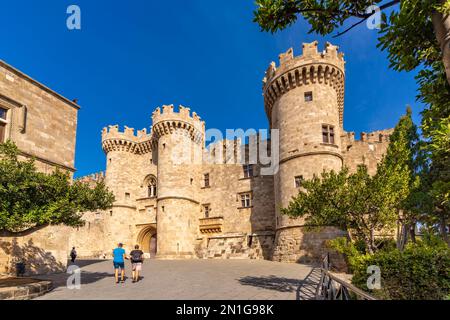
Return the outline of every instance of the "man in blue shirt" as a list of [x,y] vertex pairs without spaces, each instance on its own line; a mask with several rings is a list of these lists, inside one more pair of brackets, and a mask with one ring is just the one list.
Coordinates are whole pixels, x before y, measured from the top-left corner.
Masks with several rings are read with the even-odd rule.
[[127,259],[125,250],[123,248],[123,244],[119,243],[117,249],[116,247],[113,251],[113,261],[115,272],[115,276],[116,284],[119,283],[119,277],[118,279],[119,269],[121,270],[121,282],[124,283],[125,269],[125,265],[124,260]]

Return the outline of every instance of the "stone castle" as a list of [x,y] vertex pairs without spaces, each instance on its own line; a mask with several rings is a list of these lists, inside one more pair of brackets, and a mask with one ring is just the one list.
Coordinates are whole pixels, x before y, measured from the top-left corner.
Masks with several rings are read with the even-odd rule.
[[[106,172],[82,179],[89,182],[102,179],[116,196],[116,201],[111,211],[86,214],[87,228],[80,229],[72,242],[83,256],[109,255],[112,247],[119,241],[128,249],[139,243],[148,255],[164,259],[187,258],[261,258],[282,261],[303,261],[318,260],[325,250],[324,241],[342,234],[338,229],[324,228],[317,232],[306,232],[300,219],[291,219],[280,214],[280,207],[286,207],[299,190],[302,180],[311,178],[325,170],[339,170],[345,165],[354,171],[359,164],[366,164],[372,174],[387,148],[390,129],[362,135],[359,141],[355,140],[354,133],[345,132],[343,127],[345,71],[343,55],[337,47],[328,43],[323,53],[318,51],[317,42],[303,44],[303,55],[294,57],[292,48],[280,56],[280,65],[270,64],[263,82],[265,109],[271,129],[279,129],[279,171],[274,175],[261,175],[261,163],[251,164],[235,160],[248,150],[248,145],[241,145],[241,140],[226,140],[207,149],[205,142],[205,124],[196,113],[182,106],[176,111],[173,106],[166,106],[153,112],[151,131],[141,130],[136,133],[126,126],[122,132],[117,125],[103,129],[102,146],[106,156]],[[200,155],[201,161],[176,162],[177,158],[186,156],[186,149],[190,160]],[[213,163],[204,159],[216,156],[217,150],[226,155]]]
[[[345,71],[343,54],[339,52],[337,47],[327,43],[324,51],[319,52],[317,42],[303,44],[303,54],[295,57],[292,48],[280,55],[279,66],[272,62],[266,72],[263,82],[264,103],[270,129],[279,129],[279,144],[275,145],[269,140],[269,147],[279,153],[278,170],[272,175],[262,174],[264,164],[250,162],[248,155],[249,146],[241,139],[225,140],[206,146],[205,124],[196,113],[182,106],[175,110],[173,106],[166,106],[153,112],[151,129],[136,131],[128,126],[121,130],[117,124],[104,129],[102,133],[102,147],[106,155],[106,171],[80,179],[90,184],[103,180],[116,197],[115,205],[106,212],[90,212],[85,214],[86,226],[74,230],[67,227],[48,227],[34,233],[15,236],[0,234],[0,272],[7,271],[15,251],[24,256],[29,251],[35,261],[36,251],[43,257],[34,263],[36,272],[48,271],[53,263],[62,266],[70,247],[75,246],[80,257],[110,257],[112,248],[119,242],[123,242],[127,251],[138,243],[148,256],[163,259],[198,258],[236,259],[241,258],[296,262],[306,262],[319,259],[326,249],[324,242],[343,233],[333,228],[323,228],[314,232],[305,230],[302,219],[292,219],[280,214],[280,207],[286,207],[302,186],[302,180],[309,179],[325,170],[339,170],[345,165],[352,171],[364,163],[372,174],[387,148],[392,130],[363,133],[358,141],[353,132],[345,132],[343,127]],[[16,142],[25,157],[33,156],[41,170],[48,172],[57,166],[74,173],[74,155],[78,105],[58,94],[0,60],[0,139],[9,138]]]

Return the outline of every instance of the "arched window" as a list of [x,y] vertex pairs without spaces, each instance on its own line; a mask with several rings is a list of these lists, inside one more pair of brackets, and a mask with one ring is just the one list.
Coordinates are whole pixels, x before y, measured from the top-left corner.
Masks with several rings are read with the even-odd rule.
[[147,189],[147,197],[152,198],[158,197],[157,196],[157,179],[152,174],[145,179],[145,181],[144,185]]

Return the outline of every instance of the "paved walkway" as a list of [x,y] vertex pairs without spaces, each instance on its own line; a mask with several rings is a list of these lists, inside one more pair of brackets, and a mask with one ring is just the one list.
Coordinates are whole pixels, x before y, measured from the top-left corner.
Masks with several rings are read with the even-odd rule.
[[[80,290],[69,290],[66,286],[68,274],[45,276],[39,278],[53,280],[55,289],[50,293],[37,299],[59,300],[64,299],[84,300],[146,299],[157,300],[161,299],[180,300],[216,300],[220,299],[229,300],[290,300],[311,298],[314,292],[318,274],[316,269],[306,265],[281,263],[257,260],[185,260],[181,261],[147,260],[144,266],[142,274],[143,278],[139,283],[133,284],[129,278],[124,284],[115,284],[111,261],[83,261],[78,263],[82,266]],[[130,265],[127,260],[126,273],[130,278]]]

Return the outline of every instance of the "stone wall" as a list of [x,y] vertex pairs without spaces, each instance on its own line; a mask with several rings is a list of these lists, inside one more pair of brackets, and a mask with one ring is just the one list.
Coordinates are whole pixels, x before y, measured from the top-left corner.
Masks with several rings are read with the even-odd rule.
[[15,266],[16,262],[24,262],[26,265],[26,275],[45,274],[65,271],[70,250],[69,245],[69,235],[72,228],[59,226],[50,226],[33,232],[20,234],[12,236],[10,235],[0,234],[0,273],[11,274],[15,274],[16,271]]
[[[75,142],[76,137],[78,105],[60,95],[33,79],[0,60],[0,107],[7,110],[6,138],[15,142],[21,153],[20,159],[28,159],[34,156],[37,169],[42,172],[49,173],[59,168],[72,174],[75,170],[74,165]],[[22,260],[26,263],[29,274],[63,271],[66,266],[69,247],[69,238],[70,228],[53,226],[29,233],[24,233],[13,236],[0,235],[0,273],[15,273],[15,260]]]
[[210,237],[208,240],[207,247],[200,253],[199,257],[206,259],[269,259],[273,248],[274,234],[272,233],[257,233],[253,234],[228,234]]
[[342,152],[344,159],[344,164],[349,168],[350,172],[355,172],[359,165],[366,165],[368,169],[369,174],[372,175],[376,173],[378,163],[382,160],[383,156],[386,152],[389,145],[389,136],[393,133],[393,129],[388,129],[384,130],[368,133],[361,133],[360,140],[355,140],[355,133],[353,132],[344,133],[342,137]]
[[74,172],[74,161],[78,106],[73,102],[68,100],[0,60],[0,107],[8,109],[8,116],[7,137],[15,142],[24,155],[36,157],[38,167],[44,171],[51,170],[56,166]]

